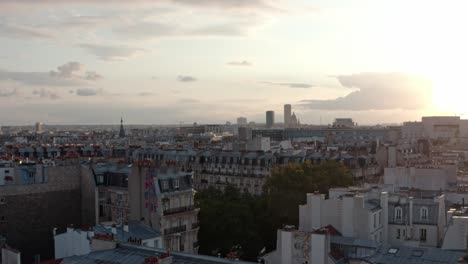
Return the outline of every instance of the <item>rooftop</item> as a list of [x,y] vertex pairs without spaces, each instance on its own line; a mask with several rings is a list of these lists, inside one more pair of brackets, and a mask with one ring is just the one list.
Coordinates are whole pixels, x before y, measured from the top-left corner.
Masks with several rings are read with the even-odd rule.
[[[124,245],[119,245],[117,248],[109,250],[94,252],[84,256],[75,256],[63,259],[62,264],[93,264],[97,263],[114,264],[124,264],[145,263],[145,258],[154,257],[166,253],[164,250],[148,248],[138,246]],[[247,264],[252,262],[232,261],[220,258],[199,255],[195,255],[175,252],[170,252],[173,259],[173,264],[205,264],[228,263]]]
[[[129,227],[129,232],[125,232],[122,227],[124,226],[116,227],[117,231],[117,235],[115,237],[117,241],[126,242],[130,238],[135,238],[144,240],[161,236],[161,233],[158,231],[149,227],[138,221],[131,221],[128,223]],[[94,232],[97,234],[106,234],[110,235],[112,232],[112,226],[105,226],[99,225],[94,227]]]
[[387,247],[389,246],[380,248],[377,254],[373,256],[368,259],[371,263],[382,264],[389,264],[406,263],[413,264],[428,263],[437,263],[441,264],[446,263],[459,263],[458,260],[466,254],[464,252],[450,251],[446,251],[441,249],[435,248],[426,248],[404,247]]

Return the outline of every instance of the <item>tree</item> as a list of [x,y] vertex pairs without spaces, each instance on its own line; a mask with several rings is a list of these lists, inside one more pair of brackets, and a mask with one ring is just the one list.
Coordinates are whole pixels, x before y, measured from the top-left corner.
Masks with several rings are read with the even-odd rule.
[[276,167],[272,171],[272,175],[268,178],[264,187],[264,198],[266,201],[267,209],[271,214],[270,218],[273,225],[279,228],[285,224],[298,225],[299,219],[299,210],[298,206],[306,203],[306,194],[309,193],[319,192],[323,194],[328,194],[328,190],[333,187],[344,187],[352,184],[352,175],[345,166],[335,161],[327,161],[319,164],[312,164],[311,162],[299,163],[292,163]]
[[267,179],[262,196],[253,196],[230,185],[226,186],[224,192],[211,187],[206,190],[197,193],[195,199],[200,211],[199,215],[200,225],[199,238],[200,246],[199,253],[204,254],[226,256],[235,247],[242,248],[239,258],[254,261],[256,261],[260,251],[266,246],[267,250],[273,250],[276,244],[276,231],[285,224],[292,224],[297,226],[299,214],[298,206],[306,203],[306,194],[318,191],[326,194],[331,187],[342,187],[352,185],[352,176],[345,166],[335,161],[328,161],[320,164],[304,163],[293,163],[275,167],[272,171],[272,175]]

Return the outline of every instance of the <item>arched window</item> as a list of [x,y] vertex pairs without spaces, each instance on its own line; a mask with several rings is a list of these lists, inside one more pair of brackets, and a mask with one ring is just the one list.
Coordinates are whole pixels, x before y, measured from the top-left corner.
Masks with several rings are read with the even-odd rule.
[[395,221],[399,222],[402,221],[402,208],[400,207],[396,207],[395,210]]
[[422,207],[420,210],[420,219],[423,221],[427,221],[428,219],[428,208],[426,207]]

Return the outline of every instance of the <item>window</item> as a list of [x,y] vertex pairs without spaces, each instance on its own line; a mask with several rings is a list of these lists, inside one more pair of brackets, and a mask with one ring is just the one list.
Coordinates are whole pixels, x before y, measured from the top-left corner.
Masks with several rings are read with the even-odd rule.
[[403,229],[403,237],[405,240],[406,236],[406,229]]
[[163,206],[165,210],[169,209],[170,202],[168,198],[164,198],[166,199],[163,199]]
[[382,216],[382,212],[379,212],[378,219],[378,223],[380,227],[382,223],[381,222]]
[[395,210],[395,221],[397,222],[401,222],[402,220],[402,208],[400,207],[396,207]]
[[168,181],[162,181],[162,190],[167,190],[169,187]]
[[426,207],[422,207],[420,210],[420,219],[423,221],[427,221],[428,219],[428,208]]
[[6,216],[2,216],[4,215],[0,216],[0,222],[6,222]]
[[377,214],[373,214],[373,224],[374,230],[377,226]]
[[399,229],[397,229],[397,234],[396,239],[400,239],[401,235],[401,230]]
[[98,179],[97,178],[98,183],[99,184],[103,184],[104,182],[104,176],[102,175],[98,175],[98,178],[97,176]]
[[6,198],[4,197],[0,197],[0,204],[6,204]]
[[427,230],[425,229],[420,229],[420,241],[426,241],[427,239]]

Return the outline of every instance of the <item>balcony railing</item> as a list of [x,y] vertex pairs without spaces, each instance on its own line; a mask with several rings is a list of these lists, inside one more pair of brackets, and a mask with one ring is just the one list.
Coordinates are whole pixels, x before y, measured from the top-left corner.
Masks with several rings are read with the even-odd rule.
[[169,235],[177,233],[185,232],[187,230],[187,226],[185,225],[181,225],[183,226],[180,226],[169,228],[164,229],[164,235]]
[[187,206],[175,208],[168,209],[164,209],[163,211],[163,215],[165,216],[177,214],[191,211],[195,209],[196,208],[192,205],[193,206]]

